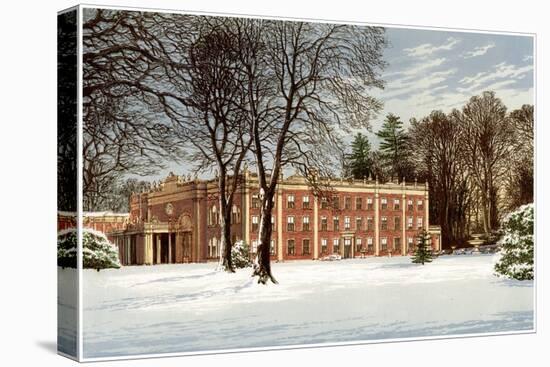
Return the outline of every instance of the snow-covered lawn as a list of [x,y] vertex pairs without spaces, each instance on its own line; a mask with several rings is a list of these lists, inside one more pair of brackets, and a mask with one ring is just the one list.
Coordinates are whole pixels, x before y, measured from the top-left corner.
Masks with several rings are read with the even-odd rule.
[[525,330],[533,330],[533,281],[508,281],[493,275],[494,256],[490,255],[464,256],[443,256],[424,266],[411,264],[408,257],[358,259],[331,262],[305,261],[273,264],[273,270],[279,284],[259,285],[250,277],[251,269],[240,270],[235,274],[217,273],[214,263],[125,267],[99,271],[85,270],[83,283],[84,305],[84,354],[86,358],[159,353],[166,353],[340,342]]

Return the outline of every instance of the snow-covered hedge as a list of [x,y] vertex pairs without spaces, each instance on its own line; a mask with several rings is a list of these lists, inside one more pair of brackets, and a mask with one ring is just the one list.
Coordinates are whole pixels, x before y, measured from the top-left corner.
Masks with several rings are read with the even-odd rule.
[[242,268],[253,266],[250,260],[249,253],[249,246],[244,241],[240,240],[233,245],[231,253],[232,257],[232,263],[235,269]]
[[[97,270],[109,268],[120,268],[120,264],[117,247],[111,244],[103,233],[89,229],[83,229],[83,267]],[[58,266],[76,268],[77,250],[77,234],[76,229],[72,228],[58,232],[57,248],[58,258]]]
[[498,243],[502,246],[501,257],[495,265],[495,270],[497,274],[510,278],[520,280],[532,280],[534,276],[533,262],[534,264],[534,244],[533,240],[534,218],[534,211],[533,204],[527,204],[506,216],[503,221],[502,228],[503,236]]

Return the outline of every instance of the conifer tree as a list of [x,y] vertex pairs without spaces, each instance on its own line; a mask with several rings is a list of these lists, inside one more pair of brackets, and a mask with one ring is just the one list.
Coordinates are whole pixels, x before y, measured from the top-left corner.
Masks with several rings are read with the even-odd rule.
[[351,146],[352,146],[352,152],[348,158],[349,160],[349,166],[350,172],[353,177],[357,179],[362,179],[369,176],[373,175],[372,164],[372,157],[371,146],[369,142],[368,137],[361,133],[356,134]]
[[400,117],[390,113],[386,117],[381,129],[375,134],[381,139],[379,149],[380,157],[387,172],[390,177],[400,179],[404,178],[411,179],[413,175],[413,170],[409,160],[408,137],[403,127],[403,123],[400,119]]
[[413,263],[425,265],[423,264],[427,263],[432,262],[432,255],[431,250],[429,245],[430,237],[426,230],[424,229],[417,235],[417,246],[414,253],[412,260]]

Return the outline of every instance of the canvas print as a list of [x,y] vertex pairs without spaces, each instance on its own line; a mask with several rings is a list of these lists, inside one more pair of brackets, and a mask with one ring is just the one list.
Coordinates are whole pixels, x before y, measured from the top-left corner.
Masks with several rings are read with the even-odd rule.
[[535,331],[534,290],[534,35],[251,17],[81,6],[58,14],[58,333],[59,353],[83,360],[297,347],[525,332]]

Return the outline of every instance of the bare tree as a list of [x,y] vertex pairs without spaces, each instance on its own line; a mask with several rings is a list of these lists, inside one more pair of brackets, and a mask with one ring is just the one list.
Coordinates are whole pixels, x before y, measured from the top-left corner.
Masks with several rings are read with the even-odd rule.
[[[215,166],[218,189],[218,201],[220,209],[221,245],[220,268],[230,272],[234,272],[231,256],[231,219],[234,197],[240,187],[240,172],[251,144],[246,123],[245,96],[242,81],[243,76],[238,49],[229,21],[224,18],[210,18],[202,17],[189,42],[188,34],[173,32],[166,35],[165,48],[175,50],[171,52],[186,63],[186,68],[173,67],[164,75],[159,78],[161,86],[156,87],[155,93],[163,111],[173,123],[176,135],[188,159],[195,163],[196,171],[206,171]],[[187,24],[180,24],[177,19],[165,19],[166,22],[189,28]]]
[[271,220],[276,188],[285,166],[292,165],[308,176],[312,183],[317,182],[318,173],[317,166],[323,167],[323,158],[332,147],[339,147],[339,133],[348,132],[350,127],[368,127],[371,118],[381,107],[381,103],[367,93],[370,87],[383,87],[378,72],[383,67],[382,50],[385,45],[384,30],[380,28],[308,23],[258,20],[245,20],[239,23],[238,31],[242,61],[245,67],[250,129],[250,134],[253,138],[253,150],[259,182],[259,193],[261,204],[260,231],[254,273],[260,283],[276,282],[271,271],[270,260]]
[[510,168],[507,172],[506,182],[507,202],[507,210],[513,210],[522,205],[533,202],[534,164],[534,109],[533,105],[524,105],[519,109],[515,110],[510,113],[510,119],[514,129],[514,151],[510,158]]
[[154,112],[149,110],[144,102],[150,95],[149,86],[164,63],[159,63],[159,50],[163,49],[158,37],[158,18],[163,16],[147,13],[93,9],[86,9],[84,14],[83,33],[83,178],[85,210],[94,210],[105,203],[105,197],[121,175],[128,172],[144,175],[150,174],[163,165],[163,158],[171,158],[177,156],[177,147],[171,142],[172,132],[171,127],[163,122]]
[[486,235],[498,226],[498,197],[502,184],[502,180],[508,168],[507,164],[513,144],[513,130],[505,106],[500,99],[496,97],[494,92],[485,92],[478,96],[473,96],[461,111],[453,111],[452,116],[462,125],[463,131],[461,142],[465,150],[464,159],[473,185],[478,188],[481,200],[483,227]]
[[436,223],[440,224],[442,228],[442,242],[448,244],[459,244],[464,241],[467,235],[467,209],[469,202],[469,192],[467,168],[463,160],[464,148],[461,142],[462,128],[459,121],[441,111],[433,111],[430,115],[419,121],[412,119],[409,133],[412,153],[415,166],[421,177],[429,181],[430,199],[430,218],[434,218]]

